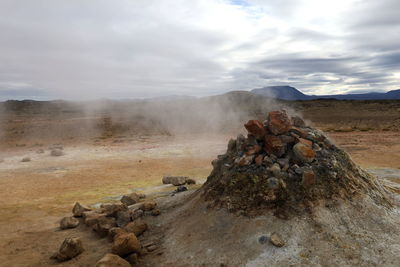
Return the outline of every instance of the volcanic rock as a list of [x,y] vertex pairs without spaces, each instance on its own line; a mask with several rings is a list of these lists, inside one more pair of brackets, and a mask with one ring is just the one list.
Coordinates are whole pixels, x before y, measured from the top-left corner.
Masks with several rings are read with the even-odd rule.
[[270,237],[270,241],[274,246],[278,247],[282,247],[286,244],[285,243],[283,240],[280,236],[280,235],[276,233],[272,233]]
[[154,201],[147,201],[143,203],[140,207],[140,209],[142,209],[144,211],[149,211],[154,209],[157,205],[158,204]]
[[128,207],[124,204],[103,204],[100,206],[103,212],[106,216],[112,217],[116,217],[117,213],[120,211],[127,211],[128,209]]
[[153,216],[157,216],[161,214],[161,211],[159,209],[155,209],[151,211],[151,215]]
[[135,235],[135,234],[131,233],[128,233],[124,234],[120,234],[115,237],[112,248],[112,253],[120,256],[124,256],[132,253],[139,252],[140,252],[141,248],[140,242],[139,241]]
[[249,120],[244,126],[250,134],[254,136],[258,139],[263,139],[266,133],[266,131],[263,124],[260,121],[256,120]]
[[183,185],[186,184],[186,181],[188,177],[182,176],[164,176],[162,180],[163,184],[173,184],[175,186]]
[[138,219],[139,220],[136,220],[127,224],[123,229],[128,232],[133,233],[137,236],[139,236],[148,229],[148,225],[143,221]]
[[140,194],[139,196],[137,193],[133,193],[126,195],[122,196],[122,197],[120,201],[127,206],[133,205],[134,204],[138,202],[139,202],[140,198]]
[[267,125],[269,130],[275,135],[283,134],[289,131],[292,125],[291,126],[291,121],[289,117],[286,112],[286,111],[281,110],[283,111],[273,111],[268,114],[268,120]]
[[63,229],[68,229],[77,227],[79,224],[79,220],[73,217],[64,217],[60,222],[60,229],[65,230]]
[[114,241],[114,239],[117,235],[127,233],[127,231],[119,227],[114,227],[110,229],[109,228],[108,234],[108,238],[110,241]]
[[190,185],[196,184],[196,180],[192,179],[193,178],[188,178],[186,181],[187,184]]
[[107,216],[104,214],[93,211],[88,211],[83,213],[83,217],[85,225],[90,226],[96,225],[95,224],[99,221],[98,220],[105,217]]
[[116,217],[116,222],[117,226],[122,227],[129,223],[131,220],[131,215],[132,217],[131,211],[127,210],[128,211],[118,211]]
[[279,157],[283,155],[285,152],[286,145],[285,145],[279,137],[272,135],[267,135],[265,138],[265,148],[266,152],[270,155],[273,154]]
[[316,154],[314,150],[310,147],[301,143],[297,143],[297,144],[293,146],[293,151],[295,156],[299,161],[304,163],[308,163],[312,162],[315,158]]
[[131,267],[131,265],[130,263],[119,256],[114,254],[108,253],[103,257],[103,258],[96,263],[95,267]]
[[91,209],[87,207],[82,205],[78,202],[76,202],[72,210],[73,216],[76,217],[82,217],[83,213],[83,212],[87,211],[91,211]]
[[101,237],[105,237],[109,234],[109,230],[117,225],[115,221],[115,218],[109,217],[102,217],[97,220],[96,224],[93,225],[93,231],[94,231]]
[[305,170],[302,175],[302,185],[307,188],[311,186],[315,183],[315,173],[311,170]]
[[82,241],[78,238],[75,237],[71,238],[66,238],[63,242],[58,252],[51,257],[51,258],[56,259],[59,261],[64,261],[69,260],[77,256],[83,252],[84,250],[82,243]]
[[178,193],[182,192],[187,191],[187,187],[186,186],[182,186],[182,184],[180,187],[179,185],[175,191],[177,193]]
[[293,116],[291,117],[293,125],[297,127],[305,127],[306,125],[304,121],[301,117],[297,116]]

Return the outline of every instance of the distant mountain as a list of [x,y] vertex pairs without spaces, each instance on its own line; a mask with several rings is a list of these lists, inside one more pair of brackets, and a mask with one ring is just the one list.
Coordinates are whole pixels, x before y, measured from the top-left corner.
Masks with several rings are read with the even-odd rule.
[[384,93],[380,92],[375,92],[355,94],[326,95],[308,95],[304,94],[295,88],[290,86],[270,86],[251,90],[251,92],[260,95],[279,99],[288,100],[302,100],[325,99],[352,100],[387,100],[400,99],[400,89],[396,90],[389,91]]

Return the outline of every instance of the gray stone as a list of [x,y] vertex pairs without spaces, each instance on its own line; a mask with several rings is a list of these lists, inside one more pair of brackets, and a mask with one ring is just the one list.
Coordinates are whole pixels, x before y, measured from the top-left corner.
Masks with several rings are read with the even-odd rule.
[[163,184],[173,184],[175,186],[183,185],[186,184],[186,181],[188,177],[182,176],[164,176],[162,180]]
[[59,261],[65,261],[73,258],[77,256],[83,252],[84,250],[82,242],[79,238],[73,237],[71,238],[66,238],[63,242],[59,250],[56,254],[52,256],[53,259],[57,259]]
[[63,229],[68,229],[77,227],[79,224],[80,223],[79,220],[73,217],[64,217],[60,222],[60,229],[65,230]]

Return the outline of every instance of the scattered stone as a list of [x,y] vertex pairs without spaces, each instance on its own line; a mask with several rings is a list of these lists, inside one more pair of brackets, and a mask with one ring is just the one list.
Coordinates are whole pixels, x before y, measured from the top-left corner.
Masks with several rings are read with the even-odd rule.
[[131,217],[132,216],[131,211],[127,210],[128,211],[118,211],[116,217],[116,222],[117,226],[122,227],[129,223],[132,220]]
[[73,217],[64,217],[60,222],[60,229],[65,230],[63,229],[68,229],[77,227],[79,224],[80,223],[79,220]]
[[175,186],[183,185],[186,184],[186,181],[188,177],[182,176],[164,176],[162,180],[163,184],[173,184]]
[[297,127],[301,127],[301,128],[306,126],[305,122],[304,121],[301,117],[297,116],[293,116],[292,119],[291,117],[293,125]]
[[136,220],[127,224],[123,229],[128,232],[133,233],[137,236],[139,236],[148,229],[148,225],[143,221],[139,219],[137,220]]
[[95,212],[85,212],[84,221],[85,225],[89,226],[90,227],[96,224],[97,224],[98,220],[107,216],[104,214],[99,213]]
[[264,244],[268,242],[269,238],[267,236],[263,235],[264,236],[260,236],[258,240],[258,241],[260,244]]
[[103,217],[98,219],[96,224],[93,225],[93,231],[94,231],[101,237],[105,237],[109,234],[109,230],[118,225],[116,224],[115,219],[116,218],[108,217]]
[[249,133],[258,139],[263,139],[266,133],[266,131],[263,125],[260,121],[256,120],[250,120],[243,126],[246,128]]
[[273,111],[269,112],[268,117],[268,125],[267,123],[268,128],[274,135],[283,134],[289,131],[292,125],[290,119],[287,114],[286,111],[282,110],[283,111]]
[[121,203],[122,203],[128,206],[132,205],[138,202],[139,202],[140,198],[140,196],[136,193],[132,193],[127,195],[122,196],[121,201],[120,199]]
[[43,154],[45,151],[43,149],[39,149],[35,152],[38,154]]
[[278,247],[282,247],[286,244],[285,243],[283,240],[280,236],[280,235],[276,233],[272,233],[270,237],[270,241],[274,246]]
[[192,179],[193,178],[188,178],[186,181],[187,184],[190,185],[196,184],[196,180]]
[[59,261],[64,261],[69,260],[77,256],[83,252],[84,250],[82,243],[82,241],[78,238],[75,237],[71,238],[66,238],[63,242],[58,252],[51,257],[51,258],[55,259]]
[[50,153],[51,156],[55,156],[56,157],[64,155],[63,151],[61,149],[55,148],[56,149],[52,149]]
[[158,204],[154,201],[148,201],[146,202],[145,202],[141,205],[140,209],[142,209],[144,211],[149,211],[154,209],[157,205]]
[[187,191],[187,187],[185,186],[178,186],[176,190],[175,191],[176,193],[180,193],[181,192]]
[[158,216],[162,213],[161,212],[159,209],[155,209],[151,211],[151,215],[154,216]]
[[21,162],[30,162],[31,160],[31,158],[29,157],[25,157],[23,158],[22,158]]
[[286,145],[283,143],[279,137],[272,135],[267,135],[265,139],[265,151],[269,154],[267,155],[271,155],[273,154],[278,157],[282,156],[285,152]]
[[117,213],[120,211],[127,211],[128,209],[126,205],[124,204],[103,204],[100,206],[104,214],[109,217],[116,217]]
[[263,164],[264,156],[262,155],[258,155],[255,159],[255,161],[256,165],[261,166]]
[[134,233],[127,233],[125,234],[120,234],[115,237],[112,248],[112,253],[116,254],[120,256],[124,256],[132,253],[139,252],[140,252],[141,248],[140,242],[137,238]]
[[275,163],[269,168],[270,173],[271,171],[274,176],[279,177],[280,175],[281,169],[279,164]]
[[302,185],[307,188],[308,187],[312,186],[315,182],[315,173],[311,170],[306,170],[303,172],[302,179]]
[[103,258],[96,263],[95,267],[131,267],[131,265],[130,263],[119,256],[114,254],[108,253],[103,257]]
[[91,211],[91,209],[87,207],[82,205],[78,202],[76,202],[72,210],[73,216],[76,217],[80,217],[84,214],[82,213],[86,211]]
[[127,231],[119,227],[111,227],[113,228],[109,229],[108,234],[108,238],[110,241],[114,241],[114,240],[117,235],[127,233]]
[[132,212],[131,217],[132,221],[133,221],[144,216],[144,211],[141,209],[137,209],[133,211]]
[[297,143],[297,144],[293,146],[293,151],[296,158],[300,161],[304,163],[308,163],[312,162],[315,158],[316,153],[315,152],[312,148],[308,146],[301,143]]

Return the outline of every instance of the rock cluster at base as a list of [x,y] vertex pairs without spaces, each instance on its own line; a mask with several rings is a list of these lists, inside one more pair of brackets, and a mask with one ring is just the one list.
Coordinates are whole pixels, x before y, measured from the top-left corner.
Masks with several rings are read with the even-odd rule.
[[241,134],[229,141],[227,151],[224,155],[220,155],[212,163],[213,169],[202,189],[205,200],[209,202],[209,207],[226,207],[229,211],[247,214],[259,213],[266,209],[272,209],[278,217],[286,218],[288,211],[297,211],[308,209],[311,202],[334,197],[351,198],[354,194],[373,192],[372,196],[376,201],[388,203],[387,199],[373,177],[354,164],[348,155],[342,150],[338,148],[320,131],[307,125],[299,116],[290,117],[285,110],[270,112],[264,122],[253,120],[248,121],[244,126],[248,132],[247,138]]

